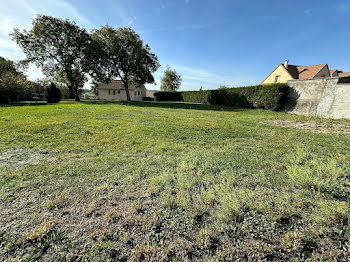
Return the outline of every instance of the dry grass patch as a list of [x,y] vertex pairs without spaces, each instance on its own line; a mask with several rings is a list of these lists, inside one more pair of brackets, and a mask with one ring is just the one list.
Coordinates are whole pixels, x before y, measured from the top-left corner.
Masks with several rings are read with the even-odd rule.
[[261,123],[270,125],[275,126],[292,128],[309,131],[314,133],[331,134],[343,136],[349,138],[350,138],[350,124],[337,123],[327,122],[304,122],[284,120],[266,120],[261,122]]

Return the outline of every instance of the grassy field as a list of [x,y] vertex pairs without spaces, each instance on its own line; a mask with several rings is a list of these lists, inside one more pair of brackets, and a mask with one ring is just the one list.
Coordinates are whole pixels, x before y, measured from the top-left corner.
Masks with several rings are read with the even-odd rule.
[[[350,194],[350,140],[346,133],[350,125],[349,121],[325,120],[259,110],[238,110],[222,107],[200,105],[155,103],[62,102],[56,105],[40,105],[0,107],[0,260],[29,261],[182,261],[186,260],[209,261],[306,261],[348,261],[348,198]],[[317,124],[313,131],[273,125],[275,120]]]

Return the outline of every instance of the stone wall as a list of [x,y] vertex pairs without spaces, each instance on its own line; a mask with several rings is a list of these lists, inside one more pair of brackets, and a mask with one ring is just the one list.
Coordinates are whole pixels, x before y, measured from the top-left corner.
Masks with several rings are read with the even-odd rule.
[[282,111],[309,116],[315,116],[319,117],[340,119],[341,118],[350,119],[350,77],[346,77],[340,78],[336,77],[334,78],[322,78],[306,80],[291,80],[287,82],[290,88],[288,95],[286,104]]

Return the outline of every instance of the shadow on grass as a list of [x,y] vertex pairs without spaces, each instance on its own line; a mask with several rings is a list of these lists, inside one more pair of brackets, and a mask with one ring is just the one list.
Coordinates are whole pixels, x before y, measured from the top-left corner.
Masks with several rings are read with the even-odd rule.
[[64,100],[63,100],[58,103],[49,103],[45,101],[25,101],[6,103],[0,103],[0,107],[9,107],[26,106],[41,106],[45,105],[46,106],[64,104],[71,104],[80,103],[73,100],[75,99],[66,99]]
[[82,101],[82,103],[91,104],[114,104],[130,106],[145,107],[169,108],[174,109],[185,109],[200,110],[223,111],[232,111],[230,112],[245,111],[250,109],[234,108],[236,107],[224,106],[215,105],[201,104],[188,103],[178,102],[144,102],[132,101],[128,102],[124,101],[102,101],[92,100],[94,101],[84,100],[86,101]]
[[49,104],[45,101],[23,101],[19,102],[4,103],[0,103],[0,107],[7,107],[24,106],[30,106],[47,105],[52,105],[50,104]]
[[112,104],[129,106],[146,107],[166,108],[177,109],[189,109],[195,110],[218,111],[228,111],[232,112],[245,111],[250,109],[245,109],[232,107],[228,106],[212,105],[206,104],[186,103],[182,102],[149,102],[129,101],[131,102],[123,101],[111,101],[89,100],[83,100],[79,102],[72,100],[63,100],[57,104],[54,103],[52,104],[45,101],[26,101],[4,104],[0,104],[0,107],[4,107],[27,106],[45,106],[65,104],[78,104],[76,103],[103,105]]

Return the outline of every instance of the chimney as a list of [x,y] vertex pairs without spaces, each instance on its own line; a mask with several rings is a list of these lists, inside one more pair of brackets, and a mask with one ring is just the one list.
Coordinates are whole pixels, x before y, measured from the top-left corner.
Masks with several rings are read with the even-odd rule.
[[286,61],[285,59],[284,66],[287,70],[288,69],[288,65],[289,61],[288,58]]

